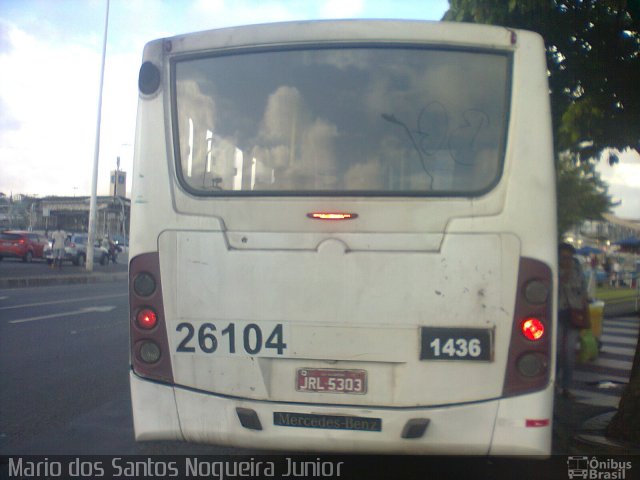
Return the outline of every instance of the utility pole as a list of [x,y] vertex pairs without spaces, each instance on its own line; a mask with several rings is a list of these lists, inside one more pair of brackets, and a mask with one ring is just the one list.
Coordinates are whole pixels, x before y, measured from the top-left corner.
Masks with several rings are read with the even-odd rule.
[[105,24],[103,38],[103,43],[100,80],[98,104],[97,120],[95,140],[94,161],[93,167],[92,188],[90,203],[87,252],[86,263],[86,271],[93,272],[94,256],[95,230],[97,203],[97,188],[99,155],[102,99],[107,41],[108,24],[110,0],[107,0],[106,7]]

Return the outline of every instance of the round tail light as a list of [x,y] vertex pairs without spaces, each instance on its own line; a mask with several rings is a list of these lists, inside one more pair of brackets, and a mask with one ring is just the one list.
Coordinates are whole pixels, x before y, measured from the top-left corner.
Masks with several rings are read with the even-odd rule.
[[544,323],[540,320],[536,318],[527,318],[522,322],[521,327],[523,335],[528,339],[534,341],[540,340],[544,336],[545,328]]
[[159,346],[155,343],[151,341],[146,341],[141,344],[139,352],[140,359],[146,363],[156,363],[160,358],[161,353]]
[[145,272],[140,272],[135,278],[133,284],[133,288],[136,294],[142,297],[147,297],[151,295],[155,292],[156,288],[156,282],[153,276],[149,273]]
[[532,280],[525,285],[524,292],[525,297],[529,303],[534,304],[544,304],[548,300],[549,294],[549,289],[545,283],[539,280]]
[[143,308],[138,312],[136,317],[137,323],[141,328],[148,330],[154,328],[157,324],[158,318],[157,320],[157,315],[153,309],[147,308]]
[[547,361],[545,356],[538,353],[525,353],[517,360],[517,367],[520,374],[526,377],[534,377],[547,372]]

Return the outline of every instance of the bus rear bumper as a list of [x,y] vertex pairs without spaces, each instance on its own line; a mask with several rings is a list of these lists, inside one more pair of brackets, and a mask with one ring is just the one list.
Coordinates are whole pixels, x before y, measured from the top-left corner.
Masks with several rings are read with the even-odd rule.
[[[183,440],[196,443],[223,445],[269,450],[369,453],[471,455],[520,455],[527,456],[550,455],[551,423],[528,427],[516,417],[521,397],[445,407],[425,408],[374,408],[268,402],[230,398],[154,383],[131,374],[131,384],[136,440]],[[358,423],[360,427],[367,426],[367,419],[380,419],[381,431],[328,428],[321,426],[325,420],[343,417],[366,419]],[[409,424],[425,419],[429,421],[424,433],[417,438],[405,438]],[[259,429],[243,426],[238,410],[259,421]],[[538,403],[529,396],[526,404]],[[545,390],[536,395],[547,395]],[[299,423],[309,420],[306,426]]]
[[174,389],[168,386],[143,379],[130,371],[130,382],[135,438],[138,441],[167,440],[184,440],[181,430],[174,393]]
[[551,382],[546,389],[532,394],[516,396],[499,400],[499,404],[494,431],[491,443],[490,455],[501,456],[536,456],[547,457],[551,455],[552,443],[553,409],[554,387]]

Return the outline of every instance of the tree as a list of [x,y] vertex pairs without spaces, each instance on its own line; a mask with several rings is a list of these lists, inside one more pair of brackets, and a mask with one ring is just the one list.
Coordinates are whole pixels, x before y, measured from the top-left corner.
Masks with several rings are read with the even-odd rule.
[[558,198],[558,232],[560,236],[585,220],[602,220],[601,213],[607,212],[611,203],[611,199],[607,193],[607,187],[596,171],[594,162],[576,160],[576,155],[569,152],[564,152],[557,155],[556,168],[556,175]]
[[[450,0],[450,8],[442,20],[484,23],[531,30],[541,34],[545,40],[556,151],[560,232],[585,219],[596,218],[609,209],[611,202],[601,181],[594,171],[595,164],[602,156],[612,164],[617,163],[619,152],[628,148],[640,151],[640,33],[640,0]],[[640,443],[640,339],[634,357],[631,377],[620,403],[618,411],[607,431],[608,436]]]

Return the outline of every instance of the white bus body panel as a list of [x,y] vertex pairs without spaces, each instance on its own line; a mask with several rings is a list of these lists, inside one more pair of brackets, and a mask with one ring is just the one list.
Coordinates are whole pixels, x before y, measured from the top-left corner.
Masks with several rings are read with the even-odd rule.
[[[447,235],[440,252],[386,252],[350,251],[347,236],[323,240],[316,250],[284,251],[229,250],[222,233],[164,231],[160,238],[160,251],[173,251],[175,255],[161,255],[162,278],[175,279],[175,285],[164,299],[174,376],[178,384],[215,393],[264,400],[322,403],[347,402],[353,404],[395,406],[438,405],[492,399],[501,395],[513,313],[514,299],[520,247],[513,236],[475,235],[471,246],[467,235]],[[218,352],[175,353],[185,335],[176,328],[183,321],[198,327],[211,321],[219,331],[232,321],[237,326],[254,323],[267,333],[274,323],[283,324],[287,349],[282,357],[266,350],[255,356],[238,354],[224,355],[225,340],[218,332]],[[420,326],[484,328],[496,331],[494,361],[420,361]],[[352,395],[296,392],[294,382],[297,368],[330,368],[363,369],[369,374],[367,395]]]
[[[233,399],[175,387],[161,386],[131,374],[131,383],[134,402],[136,440],[183,439],[191,442],[297,452],[311,451],[368,453],[375,452],[404,454],[499,455],[544,456],[551,451],[551,426],[531,428],[526,426],[521,413],[525,407],[530,415],[546,415],[546,408],[553,395],[552,387],[525,398],[520,397],[447,407],[426,408],[378,409],[374,408],[296,405]],[[385,434],[362,431],[332,430],[305,428],[278,427],[271,424],[274,412],[283,411],[304,413],[350,415],[381,418]],[[401,434],[406,422],[416,418],[428,418],[430,422],[424,437],[416,439],[402,439]],[[252,409],[262,421],[263,431],[251,430],[241,427],[236,411],[238,407]],[[153,399],[159,406],[153,418],[139,413],[149,410],[150,403],[143,403],[142,398]],[[176,424],[179,410],[180,429]]]
[[161,440],[184,440],[182,433],[173,389],[161,384],[142,380],[131,371],[130,380],[133,418],[136,440],[142,441]]

